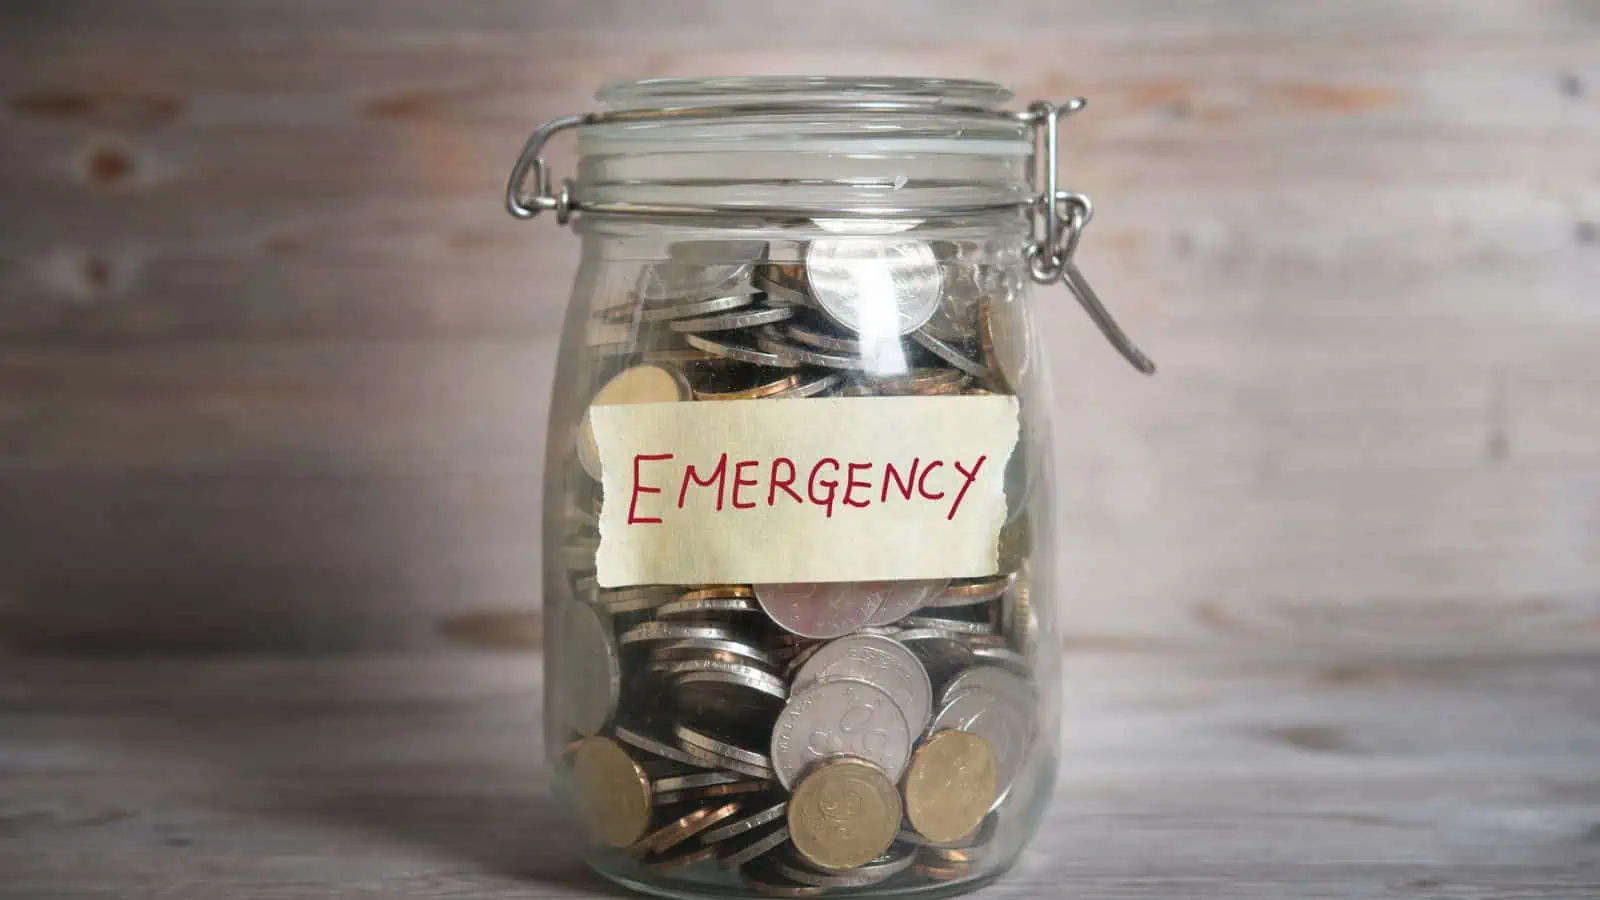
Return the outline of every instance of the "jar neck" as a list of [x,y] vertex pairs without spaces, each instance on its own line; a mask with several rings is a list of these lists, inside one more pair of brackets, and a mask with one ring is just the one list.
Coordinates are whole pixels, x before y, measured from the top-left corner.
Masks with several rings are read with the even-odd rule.
[[924,220],[965,217],[1024,206],[1033,195],[1033,131],[1029,124],[999,111],[1008,92],[983,83],[847,79],[710,79],[690,81],[647,82],[604,89],[598,96],[617,110],[651,113],[587,124],[580,132],[576,192],[587,204],[629,208],[633,211],[735,210],[769,221],[820,219]]

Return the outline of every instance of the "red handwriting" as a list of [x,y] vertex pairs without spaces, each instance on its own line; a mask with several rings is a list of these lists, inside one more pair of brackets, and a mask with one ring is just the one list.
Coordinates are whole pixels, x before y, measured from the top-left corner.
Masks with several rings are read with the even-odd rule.
[[[665,524],[663,515],[640,515],[641,496],[662,494],[666,486],[678,482],[676,509],[710,506],[716,511],[750,509],[791,504],[817,507],[827,519],[844,508],[865,509],[874,505],[931,503],[945,505],[945,519],[953,521],[983,470],[988,457],[982,454],[968,464],[963,461],[913,458],[909,463],[858,461],[843,463],[835,457],[818,458],[805,473],[803,493],[795,489],[801,470],[794,460],[779,456],[770,460],[740,459],[730,461],[726,452],[715,459],[684,463],[661,481],[659,471],[647,484],[643,464],[667,462],[677,458],[672,453],[634,455],[627,525]],[[767,487],[764,505],[760,501],[763,481]]]

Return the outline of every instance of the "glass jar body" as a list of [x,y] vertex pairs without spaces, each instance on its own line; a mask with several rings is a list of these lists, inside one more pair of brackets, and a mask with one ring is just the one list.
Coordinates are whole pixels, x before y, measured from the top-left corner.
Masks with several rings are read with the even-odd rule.
[[[550,419],[545,498],[546,742],[560,799],[589,830],[588,863],[606,877],[640,890],[670,896],[748,896],[814,889],[827,895],[946,894],[980,885],[1008,869],[1033,834],[1052,793],[1060,723],[1048,379],[1029,311],[1026,218],[1015,211],[950,219],[726,221],[594,216],[580,219],[584,254],[563,331]],[[671,510],[705,485],[689,478],[663,477],[658,498],[622,490],[612,467],[601,473],[596,407],[635,404],[681,410],[742,400],[781,447],[816,435],[785,434],[786,418],[821,400],[845,404],[828,437],[849,449],[867,408],[917,416],[919,407],[955,410],[936,427],[943,434],[976,427],[952,400],[1015,398],[1017,436],[1002,469],[1004,494],[992,573],[951,577],[773,584],[736,579],[609,586],[597,562],[602,525],[642,498]],[[748,495],[756,506],[809,501],[833,522],[855,512],[830,499],[824,514],[815,483],[784,494],[763,461]],[[783,530],[748,533],[749,557],[803,557],[834,552]],[[888,502],[901,483],[865,469],[861,499]],[[661,524],[688,545],[708,540],[699,521]],[[941,547],[889,543],[890,552],[937,561]],[[798,459],[796,487],[806,483],[807,461]]]

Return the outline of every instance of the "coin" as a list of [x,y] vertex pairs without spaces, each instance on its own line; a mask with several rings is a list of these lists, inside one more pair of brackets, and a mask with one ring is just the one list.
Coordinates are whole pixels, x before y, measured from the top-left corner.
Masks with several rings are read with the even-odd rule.
[[1030,710],[1035,702],[1034,688],[1021,677],[1003,668],[984,665],[975,665],[964,670],[944,686],[940,698],[941,707],[967,691],[980,690],[1002,698],[1006,702]]
[[930,720],[932,708],[932,690],[927,673],[919,660],[901,644],[891,638],[867,634],[856,634],[835,640],[825,645],[802,666],[794,678],[791,690],[797,694],[820,682],[844,678],[870,682],[889,695],[904,718],[912,734],[921,734]]
[[841,383],[841,376],[834,374],[827,374],[809,378],[797,386],[774,395],[773,399],[798,399],[815,396],[826,393]]
[[765,241],[726,241],[709,240],[677,242],[668,248],[668,260],[643,267],[638,287],[638,295],[644,300],[660,300],[706,296],[736,285],[750,278],[754,264],[762,259],[767,251]]
[[923,326],[938,308],[942,289],[942,274],[930,246],[922,241],[855,238],[829,238],[809,242],[805,258],[806,280],[815,302],[830,319],[855,333],[870,336],[905,335]]
[[982,291],[977,281],[973,267],[960,265],[942,266],[943,278],[943,293],[940,304],[923,328],[929,334],[942,340],[964,343],[977,337],[978,331],[977,319],[979,312],[979,301]]
[[996,301],[986,298],[980,301],[979,334],[983,352],[991,373],[1001,389],[1016,394],[1027,375],[1032,357],[1032,332],[1026,305],[1021,298],[1008,301]]
[[764,825],[777,821],[783,817],[786,811],[788,801],[785,799],[753,814],[704,833],[700,836],[703,843],[713,843],[744,834]]
[[933,842],[955,841],[975,831],[993,805],[997,794],[997,764],[995,752],[981,735],[966,731],[937,731],[914,752],[904,783],[906,816],[917,831]]
[[812,865],[830,871],[847,870],[870,862],[889,848],[895,838],[902,815],[902,805],[892,779],[877,765],[849,756],[830,759],[815,766],[795,785],[786,815],[792,843],[802,858]]
[[1028,661],[1021,653],[1006,647],[974,647],[972,653],[977,662],[990,666],[998,666],[1024,678],[1031,676],[1031,666]]
[[792,310],[786,307],[776,307],[734,311],[711,316],[678,319],[668,324],[671,330],[681,333],[695,333],[737,330],[769,325],[788,320],[793,314]]
[[955,368],[921,368],[901,373],[888,373],[872,376],[868,384],[871,390],[881,395],[925,395],[932,391],[958,387],[966,375]]
[[622,633],[618,640],[622,646],[659,641],[676,641],[696,639],[737,640],[737,635],[727,627],[720,624],[688,623],[651,621],[642,623]]
[[778,280],[757,275],[752,282],[756,288],[766,294],[769,303],[780,304],[796,307],[802,307],[810,305],[811,297],[801,289],[787,285]]
[[814,638],[831,638],[850,633],[870,621],[883,601],[883,597],[871,588],[863,589],[860,584],[849,582],[824,583],[760,584],[753,586],[756,598],[769,617],[786,630],[794,634]]
[[831,334],[809,323],[791,323],[782,328],[782,334],[790,341],[808,346],[820,350],[839,353],[860,355],[862,351],[862,341],[857,337],[844,337]]
[[868,362],[860,357],[826,352],[791,343],[784,339],[779,332],[764,330],[757,333],[756,342],[758,348],[778,358],[790,361],[796,365],[804,364],[844,370],[867,370]]
[[680,750],[699,764],[711,767],[725,769],[747,775],[756,779],[770,781],[776,777],[771,767],[756,766],[744,761],[718,755],[692,745],[681,745]]
[[976,622],[944,616],[910,616],[903,621],[904,627],[916,629],[935,629],[940,631],[973,635],[989,635],[993,633],[993,626],[988,622]]
[[[590,404],[591,408],[595,406],[684,401],[690,398],[691,394],[687,381],[679,370],[661,364],[645,364],[626,369],[609,380],[594,397]],[[584,471],[597,481],[601,478],[599,452],[590,418],[590,412],[586,411],[580,424],[577,456]]]
[[676,595],[672,589],[664,586],[642,586],[610,590],[598,590],[594,596],[595,606],[612,615],[649,611],[673,600]]
[[665,661],[696,659],[717,659],[729,662],[744,661],[755,664],[759,667],[772,668],[775,663],[770,654],[758,647],[743,640],[730,640],[710,638],[692,638],[674,641],[656,646],[651,652],[652,660]]
[[645,871],[658,871],[686,867],[713,859],[716,855],[716,847],[699,847],[673,854],[651,855],[640,861],[640,868]]
[[658,757],[691,766],[701,766],[702,762],[673,746],[657,740],[644,733],[618,725],[612,731],[617,740]]
[[771,759],[779,781],[786,787],[792,787],[809,767],[821,760],[840,754],[855,755],[883,769],[895,781],[904,770],[910,753],[911,732],[907,720],[891,696],[875,684],[849,678],[821,682],[792,695],[780,714],[772,734]]
[[740,876],[744,883],[763,895],[794,898],[814,897],[826,894],[829,889],[820,887],[795,883],[778,873],[764,857],[740,867]]
[[916,611],[943,593],[949,582],[940,580],[864,582],[860,584],[873,586],[871,590],[879,592],[882,599],[880,606],[866,624],[870,626],[889,625]]
[[1011,584],[1012,578],[1010,574],[995,576],[954,580],[949,583],[946,589],[926,604],[930,607],[940,608],[972,605],[990,601],[1000,597]]
[[772,767],[770,758],[756,751],[746,749],[707,730],[701,730],[679,723],[673,726],[673,736],[688,747],[697,747],[707,752],[741,761],[770,771]]
[[683,339],[691,346],[714,354],[719,357],[766,366],[784,368],[799,368],[802,363],[790,357],[777,354],[759,348],[748,338],[740,334],[719,334],[715,339],[696,334],[686,334]]
[[559,702],[561,719],[570,730],[586,736],[598,733],[615,713],[621,689],[621,666],[617,648],[612,640],[609,628],[592,607],[581,603],[569,603],[562,618],[560,657],[560,678],[555,695]]
[[969,732],[983,737],[992,748],[996,761],[996,803],[1005,796],[1019,771],[1032,737],[1032,708],[1017,702],[1010,702],[1003,696],[981,687],[964,691],[945,703],[935,716],[932,727],[934,731],[949,730]]
[[884,854],[863,865],[840,872],[826,872],[811,868],[797,853],[781,854],[774,858],[773,865],[779,873],[799,883],[829,888],[842,889],[865,887],[885,881],[910,867],[915,859],[916,853],[914,847],[904,846],[897,851],[892,845]]
[[741,780],[739,775],[731,773],[711,771],[712,772],[701,772],[655,778],[652,782],[652,792],[656,795],[692,789],[733,783]]
[[660,853],[737,814],[740,808],[738,801],[719,806],[710,806],[697,809],[673,821],[647,836],[633,846],[639,849]]
[[727,783],[654,794],[655,803],[660,806],[683,802],[699,802],[732,796],[770,791],[773,785],[770,781],[746,779]]
[[627,847],[639,840],[649,826],[652,804],[649,777],[616,742],[606,738],[591,737],[579,742],[573,753],[572,776],[580,810],[590,832],[597,840],[611,847]]
[[708,388],[695,387],[695,400],[740,400],[757,399],[779,395],[799,387],[803,384],[802,377],[797,374],[783,374],[778,377],[756,383],[748,387],[726,388],[721,385],[714,385]]
[[733,615],[761,613],[761,608],[754,600],[735,597],[713,597],[701,599],[690,599],[686,597],[662,605],[656,609],[656,615],[661,619],[678,618],[725,617]]
[[719,868],[728,869],[736,868],[768,853],[787,842],[789,838],[788,825],[780,824],[765,830],[757,832],[746,837],[735,838],[722,847],[711,847],[717,851]]
[[911,338],[945,362],[970,375],[980,378],[989,378],[989,370],[981,363],[973,359],[962,348],[920,331],[912,333]]
[[679,599],[686,601],[692,601],[716,598],[752,598],[754,594],[752,588],[746,585],[711,585],[684,592]]

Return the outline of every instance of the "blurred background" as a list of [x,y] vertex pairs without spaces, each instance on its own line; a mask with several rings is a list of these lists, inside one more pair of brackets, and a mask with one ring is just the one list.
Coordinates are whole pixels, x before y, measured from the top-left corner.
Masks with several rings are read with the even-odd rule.
[[[421,649],[464,643],[525,647],[537,640],[540,481],[549,377],[579,243],[552,222],[516,223],[501,208],[502,183],[524,136],[543,119],[590,109],[597,85],[636,77],[754,73],[920,74],[1000,80],[1027,99],[1090,98],[1065,134],[1065,185],[1097,201],[1078,259],[1109,305],[1163,370],[1145,380],[1116,357],[1061,288],[1037,295],[1056,380],[1069,643],[1109,649],[1460,654],[1572,653],[1600,651],[1600,4],[1578,0],[1401,0],[1328,3],[990,0],[986,2],[428,2],[19,0],[0,9],[0,649],[29,654],[331,653]],[[557,173],[571,172],[570,141],[553,150]]]

